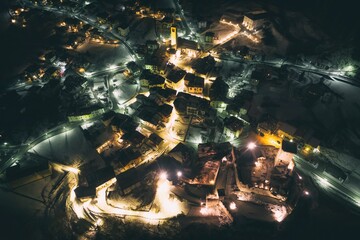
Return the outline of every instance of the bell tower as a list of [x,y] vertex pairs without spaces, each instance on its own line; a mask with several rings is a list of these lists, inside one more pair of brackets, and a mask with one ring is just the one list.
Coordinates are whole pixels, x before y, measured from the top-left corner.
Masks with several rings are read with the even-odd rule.
[[176,49],[177,47],[177,30],[176,26],[171,26],[170,30],[170,34],[171,46],[172,47]]

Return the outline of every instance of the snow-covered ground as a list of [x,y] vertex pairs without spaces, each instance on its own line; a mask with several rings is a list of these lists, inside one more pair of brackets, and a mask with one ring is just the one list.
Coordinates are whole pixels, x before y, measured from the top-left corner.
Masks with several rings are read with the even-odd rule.
[[86,162],[86,161],[95,160],[98,162],[102,162],[101,158],[97,153],[94,148],[91,147],[85,138],[80,128],[77,128],[70,131],[57,135],[46,140],[37,145],[32,149],[30,151],[50,159],[55,162],[59,162],[67,165],[71,165],[75,163]]
[[83,53],[89,53],[89,58],[90,62],[94,65],[95,69],[86,69],[91,72],[94,71],[104,70],[111,65],[118,65],[121,63],[126,63],[133,60],[127,48],[122,44],[120,42],[118,46],[114,45],[110,45],[94,43],[89,42],[80,46],[76,51]]

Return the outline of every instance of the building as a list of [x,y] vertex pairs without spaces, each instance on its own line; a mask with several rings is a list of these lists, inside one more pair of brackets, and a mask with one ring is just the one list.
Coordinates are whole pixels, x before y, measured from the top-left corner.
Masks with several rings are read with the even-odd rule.
[[173,108],[171,105],[167,104],[163,104],[159,106],[157,110],[157,113],[162,117],[162,121],[164,122],[168,122],[169,119],[171,115]]
[[165,78],[159,75],[151,73],[150,71],[146,69],[146,70],[143,71],[140,77],[140,86],[146,88],[151,88],[155,87],[164,88],[165,84]]
[[282,167],[286,168],[284,170],[288,172],[285,174],[291,174],[293,169],[295,165],[293,158],[294,154],[298,153],[297,152],[297,145],[296,143],[283,140],[280,148],[276,156],[274,164],[275,167]]
[[131,145],[138,147],[142,144],[145,138],[146,137],[139,132],[137,131],[132,131],[124,134],[124,135],[120,138],[131,143]]
[[183,166],[188,167],[191,165],[195,155],[193,149],[187,146],[182,143],[178,143],[168,154],[170,156],[175,159],[179,162],[183,164]]
[[192,65],[191,67],[193,68],[196,73],[200,74],[200,76],[205,77],[212,71],[215,66],[216,61],[215,60],[211,55],[209,55],[205,57],[200,59],[196,59]]
[[[171,17],[165,16],[162,20],[157,23],[159,24],[158,28],[161,32],[161,33],[165,38],[169,37],[169,32],[171,36],[171,27],[175,26],[174,25],[174,19]],[[177,29],[176,30],[177,32]]]
[[243,20],[242,25],[250,31],[258,29],[264,24],[266,20],[267,14],[266,12],[257,12],[255,13],[251,13],[245,14]]
[[76,198],[80,200],[82,202],[88,201],[89,200],[96,196],[96,191],[95,187],[89,186],[79,186],[74,190]]
[[145,175],[141,173],[135,168],[132,168],[128,170],[119,174],[116,176],[117,182],[117,187],[120,192],[122,195],[126,195],[128,194],[134,189],[140,186],[143,179]]
[[85,177],[87,184],[89,187],[93,187],[98,191],[101,189],[109,186],[116,182],[115,174],[113,168],[111,167],[103,167],[105,168],[101,168],[93,172],[86,174]]
[[139,118],[140,122],[146,126],[151,127],[149,128],[156,129],[159,125],[160,127],[161,118],[159,115],[155,115],[153,111],[146,110],[142,110],[137,116]]
[[71,112],[67,117],[69,122],[73,122],[84,121],[100,116],[104,113],[106,112],[104,107],[99,106],[94,106],[86,108],[85,108]]
[[146,44],[146,52],[149,54],[153,54],[158,48],[159,50],[159,43],[155,40],[147,40],[145,46]]
[[212,43],[210,44],[214,43],[215,37],[215,33],[213,32],[209,32],[211,31],[205,33],[205,42],[208,43]]
[[126,66],[130,73],[132,74],[136,74],[140,73],[141,69],[142,68],[133,61],[131,61],[127,63]]
[[198,159],[199,161],[212,160],[221,160],[225,157],[227,159],[231,159],[231,156],[233,148],[231,144],[229,142],[217,143],[211,142],[207,142],[209,143],[203,143],[198,145]]
[[154,52],[155,53],[150,56],[147,56],[145,59],[145,69],[147,69],[156,74],[160,74],[164,75],[166,73],[168,66],[168,62],[169,58],[164,54],[165,50],[162,48],[160,48]]
[[220,22],[233,24],[235,25],[238,24],[239,26],[242,20],[242,16],[241,12],[238,11],[234,9],[229,9],[225,11],[225,13],[221,16],[220,21]]
[[284,139],[290,140],[294,139],[296,131],[296,128],[289,124],[282,122],[278,122],[277,126],[277,130],[276,132],[278,136]]
[[197,57],[201,52],[201,50],[198,43],[194,41],[182,38],[178,38],[177,43],[177,50],[178,48],[181,52],[181,53],[193,58]]
[[181,69],[172,69],[166,77],[166,86],[175,90],[178,90],[183,88],[184,84],[183,79],[187,72]]
[[191,115],[204,116],[210,114],[210,104],[208,100],[201,98],[188,94],[180,92],[179,92],[175,101],[174,102],[174,106],[177,111],[181,114]]
[[170,31],[170,35],[171,47],[175,49],[177,49],[177,38],[178,40],[177,31],[177,27],[175,26],[171,26]]
[[152,133],[148,138],[147,140],[146,138],[146,144],[152,148],[154,149],[158,149],[158,147],[162,144],[164,140],[159,136],[155,133]]
[[231,139],[238,138],[242,132],[244,124],[243,123],[240,119],[239,119],[235,117],[231,116],[229,117],[224,119],[224,130],[223,134],[227,137]]
[[193,179],[189,179],[188,183],[192,185],[196,185],[213,186],[215,185],[216,179],[221,165],[221,161],[217,161],[209,160],[211,161],[206,161],[203,163],[201,168],[199,172]]
[[204,78],[197,76],[191,73],[187,73],[184,78],[184,82],[188,92],[191,93],[198,94],[202,94],[204,89],[204,82],[205,82]]
[[158,87],[154,87],[150,89],[150,94],[149,98],[151,98],[160,105],[162,104],[160,103],[168,102],[168,103],[174,100],[175,100],[177,92],[176,90],[169,88],[163,88],[165,89]]
[[106,161],[110,163],[110,164],[114,169],[115,173],[117,174],[125,170],[135,166],[139,164],[142,160],[142,156],[140,152],[136,149],[132,147],[127,147],[129,148],[122,149],[117,151],[110,156],[106,158]]
[[130,30],[129,28],[129,24],[125,22],[121,23],[118,27],[118,30],[121,36],[125,37],[129,34]]

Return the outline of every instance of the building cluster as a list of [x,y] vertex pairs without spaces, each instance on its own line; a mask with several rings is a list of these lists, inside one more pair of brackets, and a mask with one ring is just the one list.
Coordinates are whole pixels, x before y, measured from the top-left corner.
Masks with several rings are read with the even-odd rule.
[[293,183],[292,178],[295,165],[293,157],[297,149],[295,143],[283,140],[280,149],[270,146],[257,146],[240,149],[236,154],[237,158],[236,162],[240,185],[246,185],[246,188],[255,188],[257,193],[265,195],[271,193],[276,196],[278,194],[283,197],[287,197]]
[[274,135],[288,141],[292,141],[298,143],[298,148],[305,154],[316,151],[319,151],[320,147],[320,139],[316,138],[314,130],[305,127],[301,127],[297,128],[288,123],[279,121],[274,121],[276,120],[272,119],[271,120],[260,122],[257,127],[257,131],[265,136]]
[[[22,78],[27,82],[38,82],[43,84],[30,90],[31,97],[39,100],[59,96],[59,102],[53,106],[57,113],[71,123],[83,123],[91,119],[91,124],[83,124],[81,128],[85,137],[99,158],[79,167],[79,181],[74,191],[78,200],[85,201],[94,198],[106,187],[106,200],[113,201],[142,188],[151,177],[151,187],[156,177],[151,173],[165,170],[173,188],[182,187],[191,195],[203,199],[219,202],[240,192],[269,196],[282,201],[288,197],[293,186],[294,164],[293,156],[300,150],[304,153],[319,150],[319,141],[310,129],[298,128],[280,121],[259,121],[263,115],[253,107],[253,95],[259,85],[280,78],[280,72],[273,67],[256,67],[247,80],[250,87],[236,92],[235,98],[229,98],[230,86],[217,74],[219,62],[215,55],[207,53],[198,42],[186,36],[178,37],[185,28],[175,10],[152,6],[146,1],[124,1],[120,3],[98,3],[101,1],[31,0],[37,6],[62,6],[78,13],[82,11],[94,14],[97,28],[76,19],[66,18],[58,22],[54,33],[62,38],[64,48],[45,52],[39,58],[39,62],[26,68]],[[135,52],[137,60],[121,65],[115,65],[108,68],[115,69],[124,66],[120,71],[109,74],[113,79],[88,80],[97,73],[88,71],[92,66],[87,56],[74,51],[84,43],[117,45],[119,41],[110,38],[106,32],[114,31],[127,40],[136,20],[149,17],[155,19],[160,41],[147,39]],[[220,24],[227,24],[235,29],[232,34],[242,34],[257,43],[267,22],[268,14],[264,12],[241,13],[230,9],[220,19]],[[279,139],[280,148],[268,146],[258,146],[236,149],[229,141],[238,141],[251,122],[257,122],[257,132],[264,137],[275,136]],[[108,107],[113,103],[110,99],[119,85],[116,77],[119,72],[139,85],[140,92],[120,107]],[[6,176],[10,182],[23,177],[34,177],[38,172],[42,177],[51,173],[47,161],[30,167],[16,165],[7,169]],[[199,27],[204,30],[205,43],[212,45],[218,38],[217,33],[209,31],[207,21],[198,21]],[[243,47],[236,50],[236,55],[249,60],[252,54],[250,49]],[[17,22],[25,10],[16,9],[11,13]],[[329,168],[325,171],[334,176],[339,172]],[[184,143],[197,146],[197,152]],[[10,96],[17,100],[22,97]],[[117,11],[110,14],[112,8]],[[175,147],[169,142],[176,142]],[[5,102],[7,109],[10,104]]]

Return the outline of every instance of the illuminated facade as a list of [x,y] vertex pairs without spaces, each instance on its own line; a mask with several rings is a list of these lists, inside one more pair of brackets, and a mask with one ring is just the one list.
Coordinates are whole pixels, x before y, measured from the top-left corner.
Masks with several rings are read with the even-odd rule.
[[173,25],[170,29],[171,33],[170,31],[171,46],[176,49],[177,47],[177,28],[174,26]]

